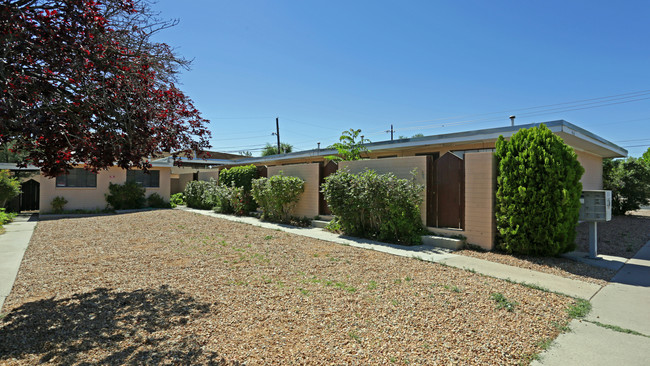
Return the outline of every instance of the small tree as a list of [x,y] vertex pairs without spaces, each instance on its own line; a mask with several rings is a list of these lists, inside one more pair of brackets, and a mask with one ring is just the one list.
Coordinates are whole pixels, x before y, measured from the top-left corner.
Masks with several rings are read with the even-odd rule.
[[4,207],[7,201],[8,201],[19,195],[21,192],[21,186],[19,180],[11,176],[9,170],[0,170],[0,208]]
[[639,209],[641,205],[648,205],[650,197],[650,164],[646,163],[643,158],[637,159],[631,157],[624,160],[619,160],[605,159],[603,162],[603,183],[604,189],[612,190],[612,213],[615,215],[625,215],[626,212]]
[[[269,143],[268,142],[262,151],[261,155],[262,157],[267,156],[274,155],[278,154],[278,150],[276,145],[273,145]],[[282,153],[288,153],[292,152],[293,148],[293,145],[286,143],[281,143],[280,146],[282,150],[281,154]]]
[[497,140],[495,153],[498,164],[496,203],[496,219],[499,247],[507,252],[531,255],[557,255],[575,249],[575,229],[578,219],[582,186],[580,179],[584,172],[573,149],[564,143],[561,138],[553,134],[544,124],[538,127],[518,130],[508,142],[501,135]]
[[649,167],[650,165],[650,146],[644,153],[641,158]]
[[347,131],[343,131],[338,142],[330,146],[329,148],[337,149],[338,155],[327,156],[326,159],[336,162],[345,161],[360,160],[362,157],[362,153],[366,153],[370,151],[363,145],[371,141],[360,135],[361,129],[354,130],[353,128]]

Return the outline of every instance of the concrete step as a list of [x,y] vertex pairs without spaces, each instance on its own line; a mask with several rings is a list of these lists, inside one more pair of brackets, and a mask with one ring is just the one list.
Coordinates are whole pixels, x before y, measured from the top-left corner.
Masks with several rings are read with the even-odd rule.
[[312,220],[312,226],[318,228],[323,228],[331,221],[327,220],[320,219],[318,220]]
[[328,221],[328,222],[332,220],[335,217],[332,215],[319,215],[319,220],[321,220]]
[[458,250],[463,248],[463,242],[461,239],[457,239],[438,236],[430,235],[423,235],[422,238],[422,243],[425,245],[431,245],[437,247],[449,249],[454,250]]

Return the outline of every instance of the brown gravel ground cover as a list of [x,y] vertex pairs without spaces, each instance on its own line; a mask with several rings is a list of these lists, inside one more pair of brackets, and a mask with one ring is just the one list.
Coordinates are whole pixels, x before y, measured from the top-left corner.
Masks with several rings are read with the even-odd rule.
[[[615,275],[616,271],[596,267],[564,258],[521,256],[495,252],[482,252],[471,250],[461,250],[454,253],[519,267],[598,284],[604,286]],[[598,224],[598,253],[608,255],[630,258],[650,240],[650,210],[638,210],[623,216],[613,216],[611,221]],[[578,251],[588,252],[588,223],[580,223],[577,228],[576,242]]]
[[[570,318],[565,310],[575,303],[574,299],[436,264],[336,244],[176,210],[165,210],[112,216],[39,222],[0,320],[0,364],[245,364],[250,365],[273,364],[461,364],[500,365],[525,363],[562,331]],[[498,309],[495,294],[504,295]]]

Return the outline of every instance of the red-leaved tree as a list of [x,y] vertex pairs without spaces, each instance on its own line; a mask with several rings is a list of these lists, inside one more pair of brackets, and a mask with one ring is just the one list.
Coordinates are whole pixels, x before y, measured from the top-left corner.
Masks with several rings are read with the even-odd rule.
[[149,158],[179,151],[196,151],[207,147],[210,134],[202,117],[189,98],[174,85],[180,67],[187,66],[187,61],[175,55],[168,45],[152,41],[151,34],[176,23],[157,20],[146,1],[120,0],[93,1],[89,0],[0,0],[0,145],[11,143],[14,150],[23,156],[22,164],[36,164],[47,176],[56,176],[83,162],[89,170],[97,171],[111,166],[149,168]]

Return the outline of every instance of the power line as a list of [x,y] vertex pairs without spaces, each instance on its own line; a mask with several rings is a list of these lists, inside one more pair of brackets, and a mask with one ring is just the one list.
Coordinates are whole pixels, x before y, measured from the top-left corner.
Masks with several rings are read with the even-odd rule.
[[638,96],[650,94],[650,90],[644,90],[640,91],[625,93],[602,97],[579,100],[545,105],[522,108],[518,108],[500,111],[456,116],[439,118],[426,120],[398,122],[401,124],[417,123],[432,122],[446,120],[452,120],[462,118],[474,117],[515,112],[519,112],[534,109],[539,109],[563,105],[584,103],[599,100],[605,101],[608,99],[616,98],[612,100],[622,99],[638,97]]

